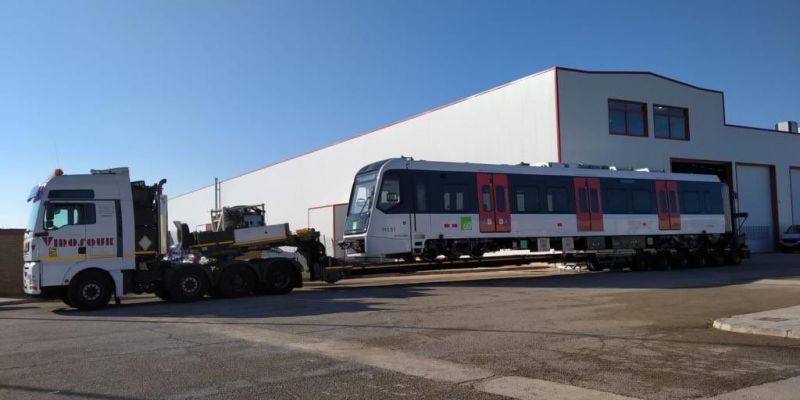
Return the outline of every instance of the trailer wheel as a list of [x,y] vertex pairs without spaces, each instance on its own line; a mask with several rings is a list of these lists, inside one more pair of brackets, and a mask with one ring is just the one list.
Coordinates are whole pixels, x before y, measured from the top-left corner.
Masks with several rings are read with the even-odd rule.
[[264,278],[264,291],[268,294],[287,294],[291,292],[295,285],[293,273],[290,265],[281,262],[271,265],[267,270]]
[[684,269],[688,267],[688,259],[686,255],[681,253],[678,253],[671,257],[670,262],[673,268],[678,269]]
[[224,269],[220,277],[218,284],[218,289],[219,293],[222,297],[229,298],[240,297],[249,295],[253,293],[256,287],[256,277],[252,270],[248,267],[243,265],[231,265]]
[[706,264],[710,266],[720,266],[724,264],[725,263],[725,259],[723,255],[717,251],[715,251],[711,254],[709,254],[706,258]]
[[725,257],[725,261],[727,265],[740,265],[742,261],[742,259],[738,249],[731,249],[731,250],[727,256]]
[[171,280],[169,291],[169,295],[171,301],[180,302],[190,302],[202,299],[206,293],[208,286],[207,278],[204,272],[198,268],[194,267],[186,267],[175,272]]
[[694,254],[690,256],[689,263],[692,267],[699,268],[705,267],[706,265],[706,258],[703,256],[699,254]]
[[109,302],[113,289],[113,283],[108,275],[104,272],[97,270],[89,270],[78,274],[78,275],[72,279],[67,289],[67,299],[66,304],[82,310],[94,310],[104,308]]
[[653,260],[652,261],[654,269],[659,270],[666,270],[671,269],[670,260],[666,254],[658,254],[653,256]]

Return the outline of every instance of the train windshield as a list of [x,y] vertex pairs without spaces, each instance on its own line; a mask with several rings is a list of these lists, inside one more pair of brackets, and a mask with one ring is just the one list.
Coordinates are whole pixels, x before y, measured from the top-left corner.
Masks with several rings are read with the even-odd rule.
[[351,195],[349,209],[349,215],[357,215],[369,212],[373,198],[377,174],[375,173],[369,173],[371,174],[358,175],[355,179]]

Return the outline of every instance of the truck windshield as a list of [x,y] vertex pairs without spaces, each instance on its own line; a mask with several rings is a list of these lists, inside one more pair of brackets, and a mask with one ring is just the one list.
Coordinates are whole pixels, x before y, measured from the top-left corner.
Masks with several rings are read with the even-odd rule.
[[369,211],[373,199],[376,177],[376,173],[369,173],[371,174],[358,175],[355,179],[351,195],[349,209],[349,215],[358,215]]
[[31,202],[31,208],[28,222],[26,228],[28,232],[34,232],[36,227],[37,218],[39,213],[40,204],[41,203],[37,200]]

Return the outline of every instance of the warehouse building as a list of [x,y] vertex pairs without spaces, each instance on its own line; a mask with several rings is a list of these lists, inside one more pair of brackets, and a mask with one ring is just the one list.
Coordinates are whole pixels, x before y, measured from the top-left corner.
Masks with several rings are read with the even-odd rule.
[[320,230],[331,255],[338,251],[333,244],[341,237],[347,202],[354,175],[359,168],[374,161],[403,155],[426,160],[506,164],[554,162],[604,165],[717,175],[738,193],[739,209],[750,213],[743,230],[753,251],[771,251],[781,230],[800,221],[800,136],[796,122],[780,122],[772,129],[734,125],[726,123],[724,94],[720,91],[702,88],[649,72],[591,71],[554,67],[384,127],[345,140],[220,182],[218,189],[211,185],[170,199],[170,218],[201,228],[209,221],[209,212],[218,200],[222,206],[266,203],[271,222],[289,222],[293,229],[308,227]]

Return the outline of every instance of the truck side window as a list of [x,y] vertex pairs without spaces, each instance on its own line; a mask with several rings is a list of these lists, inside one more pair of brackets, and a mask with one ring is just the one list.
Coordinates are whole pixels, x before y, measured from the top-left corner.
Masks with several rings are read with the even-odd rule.
[[94,224],[96,222],[95,207],[93,203],[48,203],[45,211],[44,228],[47,230],[52,230],[59,229],[65,226],[74,225]]

